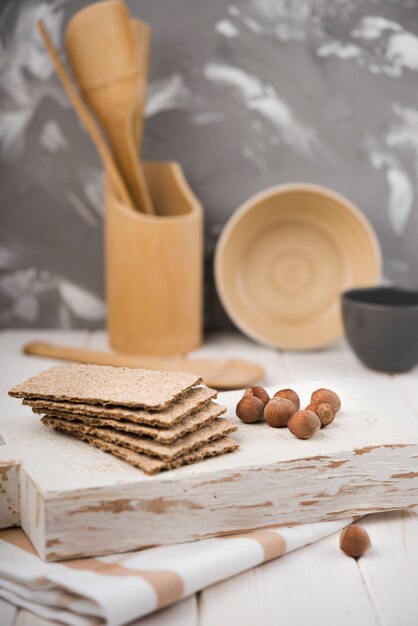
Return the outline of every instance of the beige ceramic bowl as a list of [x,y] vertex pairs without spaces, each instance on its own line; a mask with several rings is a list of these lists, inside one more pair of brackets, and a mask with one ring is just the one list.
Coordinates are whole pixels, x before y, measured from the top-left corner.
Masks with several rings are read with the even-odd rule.
[[339,302],[341,292],[351,288],[378,283],[381,270],[381,254],[375,231],[362,213],[346,198],[326,188],[308,184],[291,184],[274,187],[253,197],[237,210],[228,222],[218,242],[215,258],[215,279],[220,298],[231,319],[246,335],[266,345],[294,349],[303,349],[321,347],[340,337],[343,332]]

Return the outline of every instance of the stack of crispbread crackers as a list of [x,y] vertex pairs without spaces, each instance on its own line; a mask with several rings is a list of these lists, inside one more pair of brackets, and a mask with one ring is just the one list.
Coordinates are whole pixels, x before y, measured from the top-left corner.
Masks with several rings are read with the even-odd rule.
[[237,429],[233,423],[220,417],[227,409],[213,401],[217,392],[201,385],[202,380],[192,373],[172,372],[76,364],[64,364],[47,370],[13,388],[9,393],[13,397],[23,398],[23,404],[31,406],[34,413],[42,414],[42,422],[46,425],[77,437],[102,450],[107,451],[150,474],[179,467],[236,450],[239,445],[228,435]]

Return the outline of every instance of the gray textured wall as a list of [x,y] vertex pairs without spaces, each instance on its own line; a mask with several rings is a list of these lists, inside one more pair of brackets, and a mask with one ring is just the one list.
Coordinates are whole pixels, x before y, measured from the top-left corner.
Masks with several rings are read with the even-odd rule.
[[[376,228],[384,252],[386,277],[404,285],[418,285],[417,206],[418,146],[418,3],[413,0],[244,0],[235,3],[226,0],[130,0],[131,12],[152,24],[153,33],[150,83],[144,143],[144,158],[180,160],[191,185],[205,206],[207,233],[207,320],[211,328],[226,323],[216,302],[210,276],[211,254],[221,227],[233,210],[256,191],[280,182],[300,180],[324,183],[348,196],[364,210]],[[63,28],[71,15],[88,2],[80,0],[0,0],[0,326],[101,326],[104,322],[102,255],[102,169],[94,150],[61,89],[34,27],[37,18],[45,19],[56,41],[61,44]]]

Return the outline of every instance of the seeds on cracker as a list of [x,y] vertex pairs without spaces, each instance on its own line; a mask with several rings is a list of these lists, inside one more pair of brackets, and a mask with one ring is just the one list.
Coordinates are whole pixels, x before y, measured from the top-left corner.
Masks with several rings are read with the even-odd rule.
[[91,426],[102,428],[112,429],[123,432],[151,438],[161,443],[171,443],[189,433],[200,429],[215,420],[226,412],[226,408],[211,401],[209,404],[182,419],[169,428],[161,428],[124,420],[117,420],[95,417],[86,417],[79,413],[63,412],[52,410],[39,411],[48,417],[82,423]]
[[[236,451],[239,447],[238,443],[233,439],[227,435],[215,441],[202,445],[202,446],[172,460],[168,461],[135,452],[129,449],[111,443],[85,433],[78,432],[73,435],[82,440],[103,451],[108,452],[115,456],[140,469],[148,475],[152,475],[164,470],[169,470],[178,468],[184,465],[192,464],[208,458]],[[66,433],[65,429],[58,427],[56,429]]]
[[114,405],[145,408],[151,410],[159,410],[167,407],[194,386],[202,382],[201,378],[189,373],[160,371],[104,366],[76,364],[65,364],[53,367],[31,378],[9,391],[9,395],[16,397],[27,397],[108,405]]
[[151,439],[128,433],[124,433],[113,429],[90,426],[81,422],[67,421],[67,420],[50,417],[43,417],[42,422],[46,425],[54,427],[59,426],[61,430],[65,428],[66,432],[74,433],[83,432],[111,443],[122,446],[131,450],[151,456],[155,456],[166,460],[170,460],[182,455],[204,444],[217,439],[236,430],[236,426],[228,420],[222,419],[218,419],[212,423],[205,426],[197,431],[192,432],[169,444],[161,443]]
[[115,367],[70,364],[52,368],[13,388],[9,395],[23,398],[23,403],[31,407],[34,413],[43,414],[42,423],[52,428],[74,436],[102,450],[107,451],[150,474],[166,469],[170,469],[236,450],[239,446],[228,434],[236,430],[236,426],[228,420],[219,418],[227,409],[212,401],[218,394],[213,390],[198,386],[202,380],[191,373],[153,371]]
[[63,413],[70,413],[77,416],[127,421],[131,423],[135,423],[164,428],[170,428],[184,418],[202,408],[207,407],[211,400],[216,397],[217,391],[204,387],[195,387],[187,392],[167,408],[157,411],[151,411],[138,408],[134,409],[120,406],[105,406],[97,404],[90,404],[75,402],[55,401],[29,398],[23,399],[23,404],[31,406],[35,413],[43,414],[48,412]]

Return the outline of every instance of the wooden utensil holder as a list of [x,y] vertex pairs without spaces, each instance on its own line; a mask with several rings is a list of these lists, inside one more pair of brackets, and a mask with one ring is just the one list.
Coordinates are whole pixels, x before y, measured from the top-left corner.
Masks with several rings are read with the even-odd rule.
[[202,321],[203,233],[203,218],[202,207],[190,189],[185,179],[180,165],[174,162],[144,162],[144,172],[157,215],[147,215],[134,211],[117,200],[108,180],[106,186],[105,246],[108,318],[107,322],[110,345],[116,350],[127,353],[141,355],[172,355],[187,352],[198,347],[201,341]]

